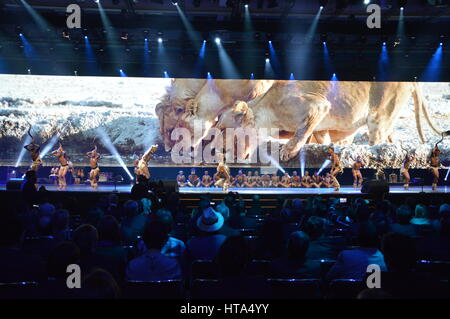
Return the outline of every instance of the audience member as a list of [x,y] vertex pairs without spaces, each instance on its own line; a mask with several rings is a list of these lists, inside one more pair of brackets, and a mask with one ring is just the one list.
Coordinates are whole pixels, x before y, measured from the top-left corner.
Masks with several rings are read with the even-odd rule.
[[168,239],[166,227],[161,221],[156,220],[148,223],[144,231],[143,239],[147,249],[143,255],[130,261],[127,267],[126,274],[127,279],[130,280],[151,281],[158,280],[181,279],[181,269],[177,259],[165,256],[161,252]]

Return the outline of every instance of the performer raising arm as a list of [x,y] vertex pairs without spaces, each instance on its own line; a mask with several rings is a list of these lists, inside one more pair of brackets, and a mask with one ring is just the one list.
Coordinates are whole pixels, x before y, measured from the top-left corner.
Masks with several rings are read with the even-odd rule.
[[223,159],[218,164],[216,173],[214,176],[215,183],[213,184],[217,187],[222,187],[223,191],[227,190],[230,184],[231,177],[230,176],[230,172],[228,167],[225,163]]
[[438,182],[439,182],[439,168],[441,164],[440,163],[440,159],[439,159],[441,152],[437,145],[437,143],[432,151],[430,159],[430,170],[433,177],[432,190],[436,190]]
[[96,188],[98,187],[98,184],[97,180],[100,171],[98,165],[98,160],[100,159],[100,155],[97,151],[97,146],[95,146],[94,149],[86,154],[88,156],[90,163],[91,170],[89,174],[89,178],[91,186],[91,187]]
[[31,135],[31,124],[30,127],[28,131],[28,134],[32,139],[31,143],[23,147],[31,153],[32,163],[30,170],[35,171],[37,171],[40,166],[42,165],[42,161],[39,154],[40,150],[40,146],[37,144],[35,142],[34,136]]
[[148,167],[148,163],[151,158],[152,158],[152,154],[158,149],[158,145],[152,145],[144,154],[139,160],[137,167],[135,171],[137,175],[143,175],[147,180],[150,179],[150,173]]
[[331,178],[333,182],[335,189],[335,191],[339,191],[340,187],[340,185],[336,177],[336,175],[343,172],[343,169],[338,155],[334,152],[333,148],[329,147],[327,150],[328,155],[329,153],[329,158],[332,162],[331,171],[330,169]]
[[66,153],[63,149],[61,142],[58,149],[53,151],[51,154],[57,157],[58,157],[59,162],[60,166],[58,174],[58,184],[60,190],[65,189],[66,185],[66,174],[69,167],[68,162],[66,155]]
[[360,156],[358,156],[355,162],[352,167],[352,173],[354,178],[354,182],[353,186],[356,190],[356,188],[361,188],[363,180],[363,178],[360,169],[365,166],[364,165]]

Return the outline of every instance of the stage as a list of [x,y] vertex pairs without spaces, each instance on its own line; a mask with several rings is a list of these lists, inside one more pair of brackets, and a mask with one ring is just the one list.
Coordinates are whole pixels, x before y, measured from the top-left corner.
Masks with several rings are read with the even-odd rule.
[[[264,195],[297,195],[301,196],[328,195],[338,196],[341,195],[356,195],[361,194],[361,190],[353,188],[353,186],[342,186],[338,192],[331,188],[229,188],[226,192],[219,188],[208,188],[200,187],[196,188],[182,187],[178,189],[179,193],[188,195],[203,194],[207,193],[212,194],[224,194],[228,192],[236,192],[245,195],[253,195],[257,194]],[[39,184],[39,187],[44,186],[48,191],[57,192],[81,192],[104,193],[109,193],[114,192],[128,194],[131,192],[132,185],[129,184],[125,185],[121,184],[116,186],[104,184],[100,184],[98,188],[94,189],[87,185],[83,184],[73,185],[69,185],[63,190],[58,189],[57,185],[51,184]],[[450,194],[450,186],[439,186],[434,192],[430,186],[410,186],[409,190],[405,190],[402,186],[392,185],[389,188],[389,193],[394,194],[417,194],[423,192],[433,194]],[[0,184],[0,191],[6,191],[6,184]]]

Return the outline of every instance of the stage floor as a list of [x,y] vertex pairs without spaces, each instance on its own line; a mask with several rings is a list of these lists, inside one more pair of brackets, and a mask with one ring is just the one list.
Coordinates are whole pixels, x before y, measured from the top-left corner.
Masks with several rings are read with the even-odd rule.
[[[257,194],[266,195],[273,195],[280,194],[293,195],[297,194],[302,195],[319,195],[323,194],[346,195],[352,195],[361,194],[360,189],[355,189],[351,186],[342,186],[340,190],[335,192],[333,188],[229,188],[227,192],[225,192],[219,188],[195,188],[183,187],[179,189],[179,193],[184,194],[199,194],[203,193],[218,194],[223,194],[231,191],[249,195]],[[130,193],[132,185],[117,185],[117,188],[112,185],[101,185],[96,189],[91,188],[89,185],[68,185],[65,190],[59,190],[55,184],[43,184],[49,191],[68,192],[88,192],[109,193],[115,191],[119,193]],[[402,186],[390,186],[390,193],[397,194],[416,194],[421,192],[430,193],[441,193],[445,194],[450,193],[450,186],[439,186],[436,191],[432,191],[431,186],[420,187],[422,186],[411,186],[408,190],[404,190]],[[6,189],[6,184],[0,184],[0,190],[5,191]]]

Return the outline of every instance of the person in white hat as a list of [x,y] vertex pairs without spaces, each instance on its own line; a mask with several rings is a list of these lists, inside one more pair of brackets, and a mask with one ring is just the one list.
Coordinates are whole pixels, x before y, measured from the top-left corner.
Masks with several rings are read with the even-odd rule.
[[188,253],[191,260],[200,259],[215,259],[222,244],[225,240],[226,236],[218,233],[224,224],[224,217],[220,214],[210,207],[205,208],[197,219],[195,223],[199,231],[200,231],[198,235],[191,238],[186,244]]

